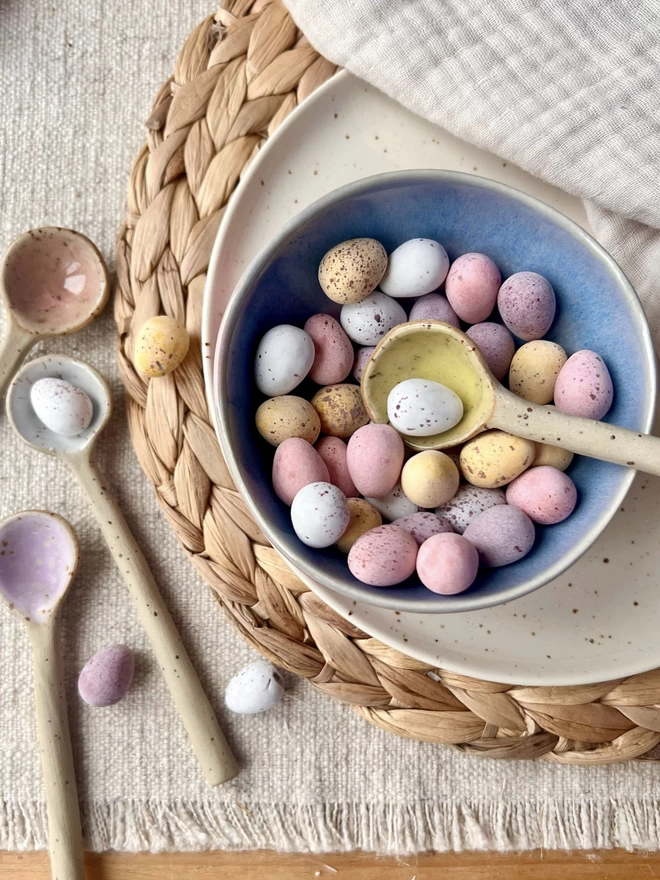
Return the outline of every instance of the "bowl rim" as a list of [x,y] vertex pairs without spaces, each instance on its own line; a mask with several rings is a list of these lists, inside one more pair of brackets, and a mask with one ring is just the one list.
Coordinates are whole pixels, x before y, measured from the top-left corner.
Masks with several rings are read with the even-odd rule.
[[637,429],[649,434],[654,419],[657,390],[657,365],[650,330],[642,305],[630,281],[611,255],[585,230],[561,212],[530,195],[506,184],[473,174],[439,169],[414,169],[381,173],[350,182],[326,194],[306,207],[284,225],[260,251],[245,270],[231,295],[218,332],[212,375],[212,393],[216,432],[229,472],[252,517],[275,549],[290,563],[314,581],[319,581],[326,587],[355,600],[391,610],[430,614],[474,611],[506,603],[529,594],[562,574],[582,556],[607,526],[623,501],[637,472],[632,468],[622,475],[621,483],[604,514],[560,560],[521,584],[499,593],[495,602],[492,596],[475,596],[471,600],[469,592],[443,597],[441,602],[434,593],[427,599],[411,599],[389,596],[386,588],[376,594],[373,587],[352,586],[308,563],[305,558],[279,540],[250,493],[230,440],[227,390],[221,366],[228,355],[235,323],[248,292],[284,241],[310,220],[346,198],[361,195],[376,186],[421,183],[427,181],[468,185],[505,195],[534,210],[567,232],[600,260],[615,279],[632,312],[646,357],[646,374],[645,416]]

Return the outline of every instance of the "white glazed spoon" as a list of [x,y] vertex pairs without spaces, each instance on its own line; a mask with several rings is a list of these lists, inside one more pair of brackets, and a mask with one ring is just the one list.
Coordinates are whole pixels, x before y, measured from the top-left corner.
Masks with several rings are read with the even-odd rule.
[[82,835],[59,642],[59,611],[77,568],[79,551],[76,535],[65,519],[44,511],[24,511],[0,522],[0,596],[24,622],[32,647],[36,712],[41,765],[47,805],[49,846],[53,880],[84,880]]
[[[100,374],[86,363],[66,356],[45,356],[29,362],[22,367],[10,385],[7,400],[7,412],[12,425],[24,441],[37,450],[58,456],[70,466],[77,478],[133,599],[138,617],[146,633],[207,783],[217,785],[236,777],[238,768],[178,632],[145,559],[116,503],[107,490],[104,479],[94,463],[93,452],[96,440],[110,418],[112,404],[108,385]],[[32,406],[30,394],[34,382],[47,377],[62,379],[82,389],[93,403],[93,420],[83,432],[75,436],[66,436],[54,433],[39,420]]]

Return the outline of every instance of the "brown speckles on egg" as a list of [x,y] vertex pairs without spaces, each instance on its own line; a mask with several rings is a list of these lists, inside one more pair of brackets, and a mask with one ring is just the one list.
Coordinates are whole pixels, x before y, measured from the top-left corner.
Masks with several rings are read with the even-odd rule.
[[318,276],[321,287],[326,295],[332,300],[341,304],[360,302],[376,288],[387,267],[387,253],[381,244],[373,239],[361,238],[346,241],[337,245],[327,252],[320,263]]
[[471,484],[484,488],[496,488],[510,482],[522,473],[533,459],[536,451],[534,443],[498,430],[493,430],[482,434],[465,444],[460,454],[460,466],[464,476]]
[[257,430],[264,439],[273,446],[277,446],[286,439],[292,437],[299,437],[313,444],[318,438],[321,428],[319,417],[311,403],[299,397],[290,395],[272,398],[263,402],[258,409],[255,418]]
[[322,433],[345,439],[349,437],[357,430],[369,422],[369,417],[363,402],[359,387],[355,385],[341,384],[328,386],[319,390],[312,399],[311,404],[319,418]]
[[555,405],[559,410],[568,414],[599,420],[605,416],[611,407],[613,399],[613,386],[609,372],[602,360],[595,352],[588,350],[580,350],[570,357],[559,373],[555,387]]
[[533,272],[519,272],[509,277],[502,285],[498,293],[497,302],[502,319],[511,332],[526,341],[541,339],[549,329],[554,319],[556,305],[554,292],[549,282],[542,276]]

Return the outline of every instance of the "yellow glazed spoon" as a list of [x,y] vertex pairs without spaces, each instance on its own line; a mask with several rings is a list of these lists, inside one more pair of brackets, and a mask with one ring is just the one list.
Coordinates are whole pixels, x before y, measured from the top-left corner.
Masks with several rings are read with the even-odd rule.
[[492,375],[474,342],[459,329],[439,321],[413,321],[395,327],[381,340],[365,367],[361,382],[362,395],[370,417],[375,423],[388,423],[387,400],[390,390],[401,381],[413,377],[431,380],[450,388],[461,398],[464,408],[463,419],[449,431],[426,437],[403,436],[406,445],[415,450],[451,448],[465,442],[485,429],[499,429],[519,437],[560,447],[579,454],[630,467],[651,474],[660,475],[660,439],[606,423],[564,414],[555,409],[531,403],[507,390]]

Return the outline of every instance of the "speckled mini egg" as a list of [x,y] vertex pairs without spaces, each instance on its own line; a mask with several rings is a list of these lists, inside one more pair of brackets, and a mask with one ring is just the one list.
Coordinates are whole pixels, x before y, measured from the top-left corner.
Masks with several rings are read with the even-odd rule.
[[323,459],[309,442],[296,436],[283,441],[277,448],[273,459],[272,472],[272,481],[275,492],[284,503],[290,506],[299,490],[310,483],[317,482],[330,482],[328,469]]
[[366,238],[359,238],[340,243],[327,252],[320,263],[318,275],[320,285],[325,294],[333,301],[342,304],[359,302],[369,295],[377,286],[387,268],[387,252],[377,240]]
[[394,327],[407,321],[406,313],[401,305],[395,300],[381,292],[374,292],[358,303],[344,305],[341,310],[340,317],[341,325],[350,339],[357,344],[364,346],[374,346]]
[[501,489],[494,489],[482,488],[468,483],[460,486],[453,498],[436,509],[436,513],[448,521],[454,531],[459,534],[463,534],[468,525],[476,516],[492,506],[501,505],[506,503],[505,491]]
[[185,327],[169,316],[157,316],[146,321],[141,327],[136,337],[134,347],[134,360],[136,368],[147,376],[154,378],[163,376],[172,372],[180,365],[185,358],[189,347],[189,334]]
[[409,500],[403,492],[400,482],[397,482],[393,489],[385,495],[381,497],[368,497],[366,498],[381,514],[384,519],[391,522],[418,512],[419,507]]
[[375,348],[375,346],[366,346],[358,349],[355,355],[353,365],[352,374],[356,381],[360,384],[365,367]]
[[463,446],[460,457],[460,466],[465,479],[474,485],[485,488],[495,488],[508,484],[530,466],[536,454],[535,445],[532,441],[520,438],[498,430],[492,430],[478,435]]
[[30,400],[35,413],[41,422],[54,433],[64,436],[77,436],[89,427],[93,416],[93,404],[86,392],[74,385],[62,379],[53,377],[46,377],[35,381],[30,390]]
[[529,468],[508,486],[506,492],[507,503],[523,510],[533,522],[548,525],[559,523],[572,514],[577,502],[577,493],[575,485],[568,475],[553,467],[543,466]]
[[409,321],[418,320],[438,320],[456,327],[460,329],[460,321],[445,296],[437,293],[430,293],[421,297],[412,307],[409,317]]
[[340,489],[328,482],[315,482],[305,486],[296,494],[291,507],[291,519],[295,533],[302,542],[313,548],[325,548],[337,542],[347,528],[350,518],[350,510],[346,498]]
[[365,496],[383,497],[392,489],[400,478],[404,457],[404,446],[401,437],[391,426],[379,424],[368,424],[356,431],[348,442],[347,461],[349,472],[359,493]]
[[453,530],[447,519],[429,511],[424,510],[403,518],[396,520],[397,527],[403,529],[412,535],[418,545],[422,544],[433,535],[443,533],[452,532]]
[[248,664],[231,678],[225,690],[225,705],[231,711],[238,714],[255,714],[267,711],[280,702],[284,693],[284,686],[281,674],[277,668],[267,660],[261,659]]
[[461,256],[452,263],[446,280],[445,289],[448,301],[459,318],[468,323],[473,324],[485,321],[494,309],[501,280],[501,275],[496,265],[488,256],[478,253],[469,253]]
[[363,498],[347,498],[350,514],[349,525],[337,542],[337,547],[341,552],[348,553],[360,536],[382,524],[382,517],[378,510]]
[[345,442],[338,437],[328,436],[320,439],[315,446],[316,451],[325,464],[329,475],[325,479],[340,489],[347,498],[354,497],[359,494],[351,478],[347,462],[347,447]]
[[292,437],[299,437],[307,441],[311,444],[315,443],[320,433],[321,427],[319,416],[310,402],[296,396],[290,396],[273,397],[262,403],[257,410],[255,417],[255,421],[257,429],[262,438],[272,445],[277,446],[285,440]]
[[444,595],[454,595],[465,591],[474,581],[477,575],[479,566],[479,555],[476,548],[462,535],[445,533],[432,536],[425,541],[419,549],[417,560],[417,572],[422,583],[433,592]]
[[474,519],[464,532],[464,537],[472,543],[478,551],[481,564],[487,567],[498,567],[510,564],[524,557],[532,548],[535,538],[535,528],[529,517],[517,507],[506,504],[489,508]]
[[314,361],[315,355],[314,342],[305,331],[292,325],[282,324],[270,329],[260,340],[255,357],[255,381],[260,392],[272,396],[286,395],[300,384],[307,375]]
[[568,414],[598,420],[602,419],[610,409],[613,399],[613,385],[609,371],[603,359],[591,350],[580,350],[568,358],[558,375],[555,386],[554,401],[558,410]]
[[449,259],[443,246],[439,242],[429,239],[418,238],[408,240],[395,249],[389,256],[387,269],[380,283],[380,289],[390,296],[402,298],[421,296],[437,289],[446,278],[449,266]]
[[105,707],[116,704],[126,695],[133,681],[135,664],[133,651],[124,644],[114,644],[99,650],[86,664],[80,674],[78,681],[78,690],[81,697],[87,704],[96,707]]
[[414,573],[418,547],[413,537],[406,531],[395,526],[385,525],[370,530],[357,539],[351,548],[348,557],[348,566],[353,576],[362,582],[373,586],[386,587],[401,583]]
[[553,342],[545,340],[534,340],[523,345],[516,352],[511,363],[509,374],[509,388],[517,395],[527,400],[540,405],[550,404],[553,399],[556,379],[567,360],[567,355],[561,346]]
[[311,405],[317,413],[320,420],[322,434],[336,436],[342,438],[348,438],[358,429],[369,422],[369,417],[363,402],[359,386],[346,384],[328,386],[319,390],[311,400]]
[[569,467],[575,455],[571,452],[549,444],[536,442],[536,455],[531,467],[546,466],[550,466],[556,468],[561,471],[565,471]]
[[329,315],[323,314],[316,314],[307,320],[304,326],[304,331],[309,335],[313,342],[315,351],[314,360],[308,375],[313,382],[323,386],[340,383],[348,376],[353,366],[354,354],[352,344],[337,320]]
[[550,328],[554,319],[556,304],[554,290],[546,278],[534,272],[519,272],[509,277],[502,285],[498,293],[497,302],[502,319],[512,333],[525,341],[537,340],[543,337]]
[[393,427],[402,434],[423,437],[445,432],[460,422],[463,415],[463,403],[455,392],[441,384],[428,379],[412,378],[403,381],[394,386],[389,393],[387,401],[388,418]]
[[510,332],[503,325],[492,322],[482,322],[472,326],[466,332],[477,346],[492,373],[499,382],[506,376],[515,352],[515,344]]
[[450,457],[440,451],[434,450],[425,450],[414,455],[405,463],[401,475],[401,483],[403,491],[410,501],[422,508],[434,508],[448,501],[455,495],[458,488],[460,479],[458,470]]

